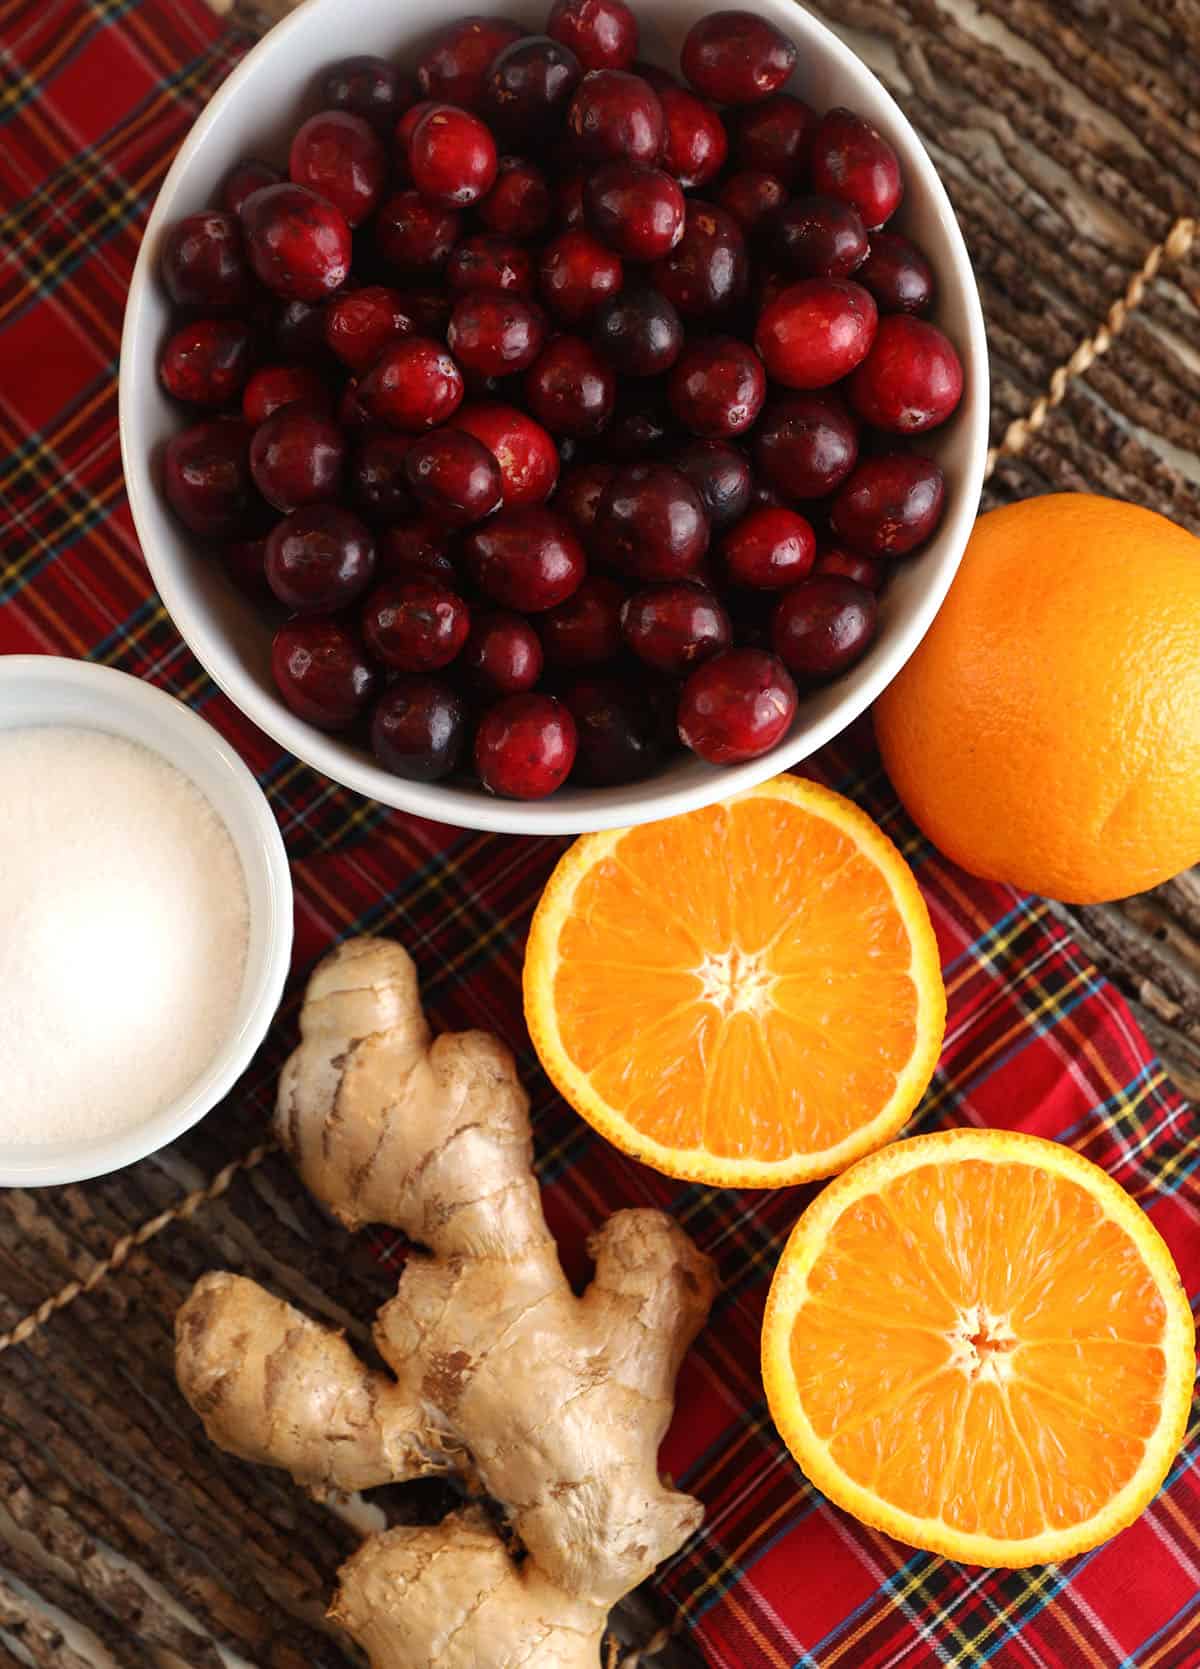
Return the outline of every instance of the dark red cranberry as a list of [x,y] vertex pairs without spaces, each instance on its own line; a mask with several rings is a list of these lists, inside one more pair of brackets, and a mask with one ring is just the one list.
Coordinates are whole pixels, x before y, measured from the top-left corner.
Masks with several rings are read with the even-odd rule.
[[397,292],[404,312],[413,322],[416,333],[431,338],[444,337],[454,298],[442,289],[435,278],[429,286],[423,287],[406,286]]
[[744,296],[748,285],[749,266],[743,234],[737,221],[722,208],[695,198],[687,203],[683,236],[673,250],[653,266],[651,277],[656,286],[685,318],[704,318],[727,309]]
[[878,316],[873,298],[862,287],[847,280],[809,279],[788,288],[761,313],[755,334],[755,346],[771,378],[791,388],[810,389],[826,387],[850,373],[866,359],[875,338]]
[[558,225],[564,230],[585,229],[586,225],[583,197],[586,176],[577,173],[569,176],[559,182],[556,199],[556,216]]
[[292,712],[321,730],[338,731],[349,728],[364,710],[377,689],[378,677],[355,637],[336,620],[318,617],[289,620],[278,629],[273,639],[271,657],[273,679],[284,702]]
[[627,595],[627,588],[615,579],[602,575],[588,575],[569,599],[539,617],[539,627],[546,660],[553,664],[570,667],[592,666],[609,661],[618,655],[622,647],[621,609]]
[[643,283],[622,290],[599,307],[594,318],[592,342],[622,377],[646,377],[659,375],[673,367],[683,349],[683,326],[676,308],[658,291]]
[[505,798],[540,799],[555,791],[566,780],[576,757],[576,732],[573,718],[563,703],[549,695],[533,692],[504,697],[486,712],[476,732],[474,751],[476,769],[484,788]]
[[434,104],[416,125],[409,142],[408,165],[414,185],[424,198],[444,206],[463,209],[479,201],[491,190],[497,178],[498,158],[493,136],[481,120],[469,112],[449,104]]
[[383,768],[406,779],[424,782],[438,781],[452,773],[458,763],[467,734],[466,711],[460,695],[446,682],[437,678],[408,672],[393,679],[377,703],[372,715],[370,735],[372,750]]
[[753,234],[782,208],[787,199],[787,188],[777,176],[766,172],[751,170],[743,170],[728,176],[717,194],[718,203],[740,226],[745,237]]
[[873,592],[849,579],[831,573],[811,577],[782,595],[771,617],[771,639],[775,651],[794,675],[807,681],[822,681],[845,671],[862,656],[875,635],[878,603]]
[[749,508],[752,484],[749,459],[737,448],[717,440],[693,439],[672,453],[669,462],[686,477],[699,495],[714,532],[722,531],[741,519]]
[[586,73],[574,92],[567,114],[566,129],[574,160],[585,167],[613,160],[626,160],[645,165],[657,161],[666,132],[663,111],[656,91],[640,77],[621,70],[603,69]]
[[768,751],[784,738],[796,713],[797,699],[795,684],[779,657],[753,648],[727,649],[693,670],[681,692],[678,711],[678,734],[685,745],[709,763],[725,765],[748,761]]
[[325,358],[324,307],[300,300],[286,301],[277,312],[274,329],[274,341],[281,355],[287,359],[321,359]]
[[535,237],[548,225],[552,210],[551,191],[544,172],[532,162],[519,157],[504,156],[499,161],[496,180],[490,192],[478,205],[478,217],[491,232],[512,239],[521,240]]
[[261,283],[288,300],[320,301],[341,287],[349,275],[352,252],[350,228],[338,207],[304,186],[290,183],[266,188],[246,199],[241,216],[250,262]]
[[250,449],[250,463],[254,481],[264,498],[278,510],[286,512],[335,498],[340,487],[345,453],[343,435],[324,410],[297,403],[278,409],[255,430]]
[[932,268],[923,253],[907,239],[897,234],[879,231],[871,235],[869,256],[855,274],[856,280],[871,292],[881,315],[896,313],[924,315],[932,308],[935,292],[935,280]]
[[853,580],[875,593],[880,589],[885,577],[885,566],[881,561],[856,554],[840,547],[832,546],[819,552],[812,571],[814,575],[821,574],[836,575]]
[[705,439],[731,438],[743,433],[755,423],[766,396],[766,377],[761,360],[745,342],[727,335],[699,340],[687,346],[670,375],[667,394],[674,414],[690,433]]
[[685,232],[685,201],[678,182],[661,169],[619,161],[604,165],[589,175],[583,189],[585,219],[590,230],[629,260],[648,262],[660,260],[676,247]]
[[414,516],[400,524],[387,527],[381,533],[378,544],[378,571],[381,577],[409,580],[424,579],[452,590],[458,588],[458,576],[450,553],[451,529],[427,516]]
[[687,80],[699,93],[719,104],[740,105],[758,103],[780,89],[789,78],[797,60],[796,48],[779,29],[757,14],[746,11],[728,10],[707,13],[692,26],[685,40],[681,55],[681,67]]
[[505,47],[491,62],[479,104],[494,132],[519,143],[544,141],[552,137],[560,127],[584,70],[572,50],[547,36],[527,35]]
[[601,439],[605,458],[623,463],[643,461],[660,456],[669,444],[679,439],[679,432],[665,399],[665,392],[660,385],[618,384],[616,407],[613,420]]
[[563,474],[553,502],[553,509],[567,519],[587,549],[592,552],[594,527],[600,499],[604,489],[616,472],[616,465],[607,462],[595,461],[573,466]]
[[773,590],[786,588],[806,578],[814,566],[816,542],[812,527],[806,519],[790,509],[764,507],[753,510],[727,534],[721,546],[721,554],[727,574],[733,583],[754,589]]
[[617,472],[602,493],[594,526],[596,553],[624,572],[646,580],[684,579],[698,570],[709,545],[709,524],[698,494],[684,475],[668,465],[653,462],[628,465]]
[[508,238],[493,234],[478,234],[468,238],[457,246],[446,268],[446,285],[455,296],[479,290],[497,290],[524,296],[532,295],[535,285],[533,258],[526,248]]
[[772,220],[767,229],[771,252],[781,268],[799,277],[848,277],[861,266],[868,253],[868,236],[861,217],[852,205],[833,197],[809,196],[789,202]]
[[461,663],[475,687],[485,693],[495,695],[519,693],[532,689],[537,683],[543,668],[542,644],[536,631],[521,615],[506,610],[473,615],[471,629],[462,653]]
[[941,521],[945,500],[945,485],[942,471],[931,459],[915,454],[891,454],[864,459],[838,492],[831,509],[830,524],[835,535],[854,551],[877,559],[907,554],[930,539]]
[[552,433],[584,438],[598,435],[611,421],[615,403],[616,380],[610,365],[582,338],[563,335],[552,338],[526,374],[524,388],[528,404],[535,417]]
[[348,480],[348,494],[357,511],[373,524],[386,525],[412,515],[416,509],[405,473],[405,459],[413,441],[412,436],[381,427],[367,427],[360,432],[355,444]]
[[632,65],[637,53],[639,33],[635,15],[623,0],[554,0],[547,22],[547,34],[571,50],[585,71],[608,69],[624,70]]
[[462,367],[480,376],[504,376],[526,370],[540,352],[546,336],[545,317],[535,305],[509,293],[476,291],[462,297],[454,306],[447,332],[449,347]]
[[446,265],[460,236],[461,224],[459,215],[452,209],[428,202],[416,191],[411,189],[395,193],[384,202],[374,222],[375,238],[379,253],[385,261],[411,274],[434,272]]
[[251,353],[251,335],[248,327],[237,319],[208,319],[182,325],[168,338],[159,363],[159,377],[164,389],[176,399],[202,407],[221,407],[236,399],[248,378]]
[[328,404],[328,390],[324,379],[309,366],[279,364],[263,366],[247,380],[242,395],[242,409],[245,419],[256,427],[281,407],[298,402],[319,408]]
[[265,566],[266,538],[253,538],[235,541],[224,546],[221,551],[221,560],[227,574],[239,591],[256,603],[271,602],[274,598],[266,579]]
[[413,334],[416,326],[399,293],[385,286],[373,285],[334,296],[325,309],[325,336],[328,346],[351,371],[360,374],[369,368],[390,341]]
[[744,110],[737,123],[734,140],[734,154],[739,168],[763,171],[777,176],[788,186],[795,187],[802,181],[807,167],[809,142],[817,121],[816,113],[803,101],[787,93],[779,92]]
[[378,206],[385,186],[388,165],[385,149],[376,131],[361,117],[336,109],[318,113],[305,122],[294,135],[289,152],[289,172],[291,181],[320,195],[336,207],[351,228],[360,225]]
[[762,478],[789,500],[803,500],[824,497],[836,490],[852,471],[858,459],[858,427],[837,394],[832,392],[788,394],[771,401],[754,436],[754,462]]
[[375,573],[376,553],[372,535],[364,524],[348,512],[330,504],[314,504],[293,512],[277,524],[266,541],[265,574],[274,597],[297,613],[322,615],[339,611],[356,600],[366,589]]
[[445,347],[430,339],[413,336],[387,346],[360,384],[359,399],[373,418],[405,431],[415,432],[444,423],[462,403],[464,387],[461,371]]
[[223,181],[221,189],[221,208],[225,213],[237,217],[246,199],[256,191],[282,182],[283,176],[275,167],[256,159],[246,159],[234,165]]
[[251,431],[245,422],[211,418],[171,436],[164,450],[164,489],[172,509],[191,531],[205,538],[230,538],[241,534],[255,500],[249,458]]
[[681,677],[693,666],[730,646],[733,634],[729,617],[714,594],[704,587],[685,581],[648,586],[631,596],[621,609],[620,623],[622,638],[641,661],[658,670]]
[[476,583],[496,604],[525,613],[540,613],[566,600],[581,584],[587,567],[583,549],[569,523],[562,516],[543,508],[504,510],[470,533],[464,544],[464,558]]
[[848,392],[852,407],[864,421],[891,433],[914,434],[938,426],[951,416],[963,397],[963,366],[952,343],[937,326],[904,314],[893,314],[881,319],[871,350],[850,381]]
[[484,444],[463,429],[446,427],[414,439],[405,459],[405,473],[413,496],[425,510],[453,526],[465,526],[484,518],[500,506],[502,499],[501,469],[494,455]]
[[591,787],[615,786],[643,779],[660,764],[662,753],[659,717],[641,691],[631,685],[626,676],[589,674],[575,679],[565,688],[563,699],[577,726],[577,753],[572,779]]
[[896,210],[903,196],[904,184],[899,161],[892,147],[866,119],[845,108],[834,108],[823,115],[812,136],[810,152],[811,181],[816,191],[844,199],[858,210],[868,230],[873,231],[882,226]]
[[189,216],[169,227],[164,237],[161,258],[161,277],[171,301],[178,307],[199,307],[224,311],[241,307],[250,301],[252,294],[251,274],[246,259],[239,220],[233,214],[205,211]]
[[449,24],[438,33],[418,64],[417,83],[423,98],[473,108],[481,97],[489,66],[502,50],[523,36],[524,30],[515,20],[503,17],[471,15]]
[[464,647],[471,622],[467,605],[457,593],[437,583],[422,579],[390,579],[375,588],[364,602],[362,621],[366,646],[374,658],[388,668],[406,672],[436,671],[450,664]]
[[724,166],[728,151],[727,133],[720,116],[711,106],[684,89],[672,84],[658,90],[665,124],[665,133],[660,156],[661,166],[678,180],[685,190],[695,189],[707,184]]
[[497,402],[479,402],[464,406],[451,418],[451,425],[472,435],[492,453],[499,465],[504,506],[508,509],[541,504],[551,495],[557,482],[559,458],[553,439],[543,426],[515,407]]
[[361,55],[339,61],[327,70],[321,83],[323,102],[329,107],[347,111],[366,120],[383,137],[390,137],[400,116],[415,97],[415,87],[389,60],[376,56]]
[[547,306],[557,319],[569,325],[577,325],[589,321],[601,304],[621,290],[623,269],[620,257],[584,230],[578,229],[562,233],[546,245],[542,252],[539,273],[540,293]]

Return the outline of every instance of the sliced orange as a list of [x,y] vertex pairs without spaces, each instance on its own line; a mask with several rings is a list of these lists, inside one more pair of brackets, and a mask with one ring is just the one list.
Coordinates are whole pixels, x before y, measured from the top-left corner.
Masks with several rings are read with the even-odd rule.
[[845,798],[806,780],[785,775],[723,803],[650,825],[583,836],[561,859],[536,910],[525,957],[524,992],[528,1027],[544,1068],[568,1101],[614,1145],[668,1174],[724,1186],[769,1187],[830,1175],[895,1135],[920,1100],[939,1054],[946,1010],[938,953],[925,906],[907,864],[871,819]]
[[775,1274],[763,1327],[763,1370],[769,1405],[780,1432],[804,1472],[829,1498],[868,1524],[917,1546],[969,1563],[1013,1567],[1063,1559],[1095,1546],[1135,1520],[1159,1488],[1184,1437],[1195,1367],[1193,1322],[1180,1278],[1165,1244],[1137,1204],[1102,1170],[1061,1144],[1004,1130],[957,1130],[905,1140],[861,1161],[824,1191],[799,1219]]

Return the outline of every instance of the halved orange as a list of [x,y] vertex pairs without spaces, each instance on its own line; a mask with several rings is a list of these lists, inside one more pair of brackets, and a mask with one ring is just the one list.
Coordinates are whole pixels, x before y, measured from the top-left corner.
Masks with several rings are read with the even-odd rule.
[[775,1273],[763,1325],[763,1372],[770,1409],[782,1436],[805,1473],[829,1498],[868,1524],[921,1548],[969,1563],[1010,1567],[1063,1559],[1099,1544],[1133,1521],[1157,1492],[1184,1437],[1195,1367],[1193,1323],[1185,1293],[1168,1249],[1146,1215],[1111,1177],[1068,1147],[1011,1131],[964,1129],[911,1138],[862,1160],[829,1186],[801,1216]]
[[668,1174],[723,1186],[768,1187],[829,1175],[894,1136],[920,1101],[939,1055],[946,1009],[937,948],[923,900],[907,865],[878,827],[850,801],[807,780],[785,775],[728,801],[662,822],[583,837],[564,855],[547,885],[531,926],[524,972],[525,1018],[544,1068],[568,1101],[614,1145]]

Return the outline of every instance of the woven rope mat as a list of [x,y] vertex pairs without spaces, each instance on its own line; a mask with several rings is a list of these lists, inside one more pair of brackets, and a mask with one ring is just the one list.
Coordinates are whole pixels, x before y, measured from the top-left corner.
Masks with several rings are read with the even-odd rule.
[[[221,1648],[265,1669],[332,1669],[354,1658],[322,1621],[333,1570],[358,1542],[354,1507],[341,1514],[307,1501],[282,1475],[241,1467],[199,1440],[172,1381],[172,1315],[192,1281],[208,1267],[234,1265],[365,1343],[363,1323],[387,1294],[391,1279],[322,1216],[272,1150],[232,1117],[207,1121],[174,1147],[120,1175],[73,1188],[0,1194],[0,1667],[221,1669]],[[885,78],[923,134],[953,197],[981,282],[992,354],[994,450],[985,505],[1056,489],[1100,490],[1148,504],[1200,532],[1200,463],[1194,436],[1200,381],[1200,239],[1192,216],[1200,206],[1200,0],[847,0],[838,8],[815,6]],[[1122,986],[1183,1089],[1200,1094],[1200,883],[1194,873],[1122,906],[1063,912],[1098,965]],[[636,1595],[616,1614],[606,1669],[651,1655],[662,1665],[697,1662],[684,1636]],[[389,1517],[430,1516],[441,1507],[437,1484],[386,1493]]]

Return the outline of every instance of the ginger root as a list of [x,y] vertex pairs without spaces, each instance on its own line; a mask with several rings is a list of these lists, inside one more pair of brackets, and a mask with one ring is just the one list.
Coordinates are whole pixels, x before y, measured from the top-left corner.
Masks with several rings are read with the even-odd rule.
[[433,1527],[397,1527],[369,1537],[342,1569],[331,1613],[367,1652],[374,1669],[595,1669],[608,1609],[681,1545],[703,1518],[699,1502],[661,1484],[656,1463],[682,1357],[707,1315],[715,1288],[711,1263],[668,1216],[652,1210],[621,1210],[593,1236],[594,1280],[578,1298],[563,1275],[532,1171],[528,1104],[505,1046],[483,1032],[431,1037],[420,1006],[415,969],[405,951],[389,941],[365,938],[343,944],[313,973],[301,1015],[301,1044],[283,1068],[276,1115],[277,1132],[309,1190],[352,1229],[372,1221],[394,1226],[416,1243],[393,1297],[375,1318],[374,1341],[392,1376],[366,1369],[343,1340],[246,1279],[218,1272],[201,1278],[177,1316],[177,1378],[213,1442],[243,1458],[284,1468],[310,1489],[351,1491],[452,1468],[501,1506],[524,1554],[515,1558],[486,1513],[470,1505]]

